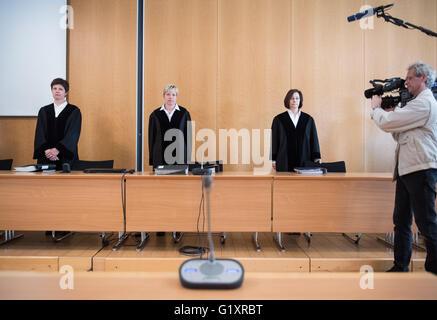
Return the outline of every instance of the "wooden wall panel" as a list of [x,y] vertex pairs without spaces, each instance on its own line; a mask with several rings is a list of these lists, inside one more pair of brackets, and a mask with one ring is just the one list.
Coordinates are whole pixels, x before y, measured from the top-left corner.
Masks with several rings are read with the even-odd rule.
[[68,72],[71,87],[69,101],[80,108],[83,116],[82,131],[79,143],[79,157],[84,160],[98,160],[115,159],[115,167],[135,168],[136,136],[136,76],[137,0],[71,0],[70,3],[74,11],[74,29],[69,31],[69,55]]
[[163,89],[167,84],[172,83],[178,87],[179,91],[177,103],[188,109],[195,124],[197,131],[205,127],[216,131],[216,88],[217,66],[217,0],[146,0],[145,34],[145,82],[144,86],[145,94],[144,103],[145,117],[144,162],[146,171],[150,170],[148,151],[148,121],[151,112],[163,103]]
[[34,138],[36,123],[36,117],[0,117],[0,159],[7,159],[11,158],[14,159],[12,166],[16,166],[34,163],[33,157],[33,150]]
[[[291,33],[290,0],[271,1],[267,0],[220,0],[219,5],[219,57],[217,99],[217,122],[220,129],[257,129],[270,129],[273,118],[276,114],[284,111],[283,104],[283,99],[290,86],[290,53]],[[232,170],[251,169],[253,165],[241,165],[241,140],[239,161],[240,165],[228,165],[227,168]],[[228,163],[230,162],[229,145],[228,140]]]
[[[429,36],[417,30],[408,30],[386,22],[381,18],[374,18],[374,29],[363,31],[365,35],[365,80],[366,88],[370,88],[369,80],[396,77],[405,78],[408,66],[418,60],[429,63],[435,70],[437,66],[437,39]],[[395,143],[390,135],[378,129],[370,118],[370,103],[369,99],[366,103],[365,124],[365,171],[371,172],[386,171],[392,171],[394,166],[394,157]],[[395,17],[419,26],[435,31],[437,30],[436,18],[437,14],[437,0],[420,0],[414,1],[398,0],[393,2],[395,6],[387,12]],[[375,6],[381,2],[375,1],[368,1],[368,5]]]
[[304,104],[302,111],[309,113],[315,119],[321,149],[322,161],[326,162],[342,160],[346,161],[347,171],[363,171],[363,120],[364,108],[363,87],[364,55],[363,36],[359,29],[348,23],[346,17],[358,11],[361,5],[361,0],[337,0],[334,5],[332,1],[318,1],[292,0],[292,50],[291,61],[292,87],[301,89],[304,97]]
[[[394,143],[389,135],[376,128],[369,116],[369,101],[364,99],[363,91],[369,87],[369,79],[405,76],[407,66],[419,58],[437,67],[437,40],[416,30],[407,30],[374,18],[374,30],[361,30],[359,22],[348,23],[346,17],[359,11],[363,4],[374,6],[382,5],[376,0],[183,0],[146,0],[145,5],[145,122],[145,170],[148,171],[147,135],[148,117],[152,110],[162,104],[162,88],[169,83],[175,83],[180,89],[178,102],[189,109],[198,131],[203,128],[211,128],[218,138],[220,129],[269,129],[274,116],[283,111],[283,98],[288,89],[294,87],[302,89],[305,99],[304,110],[315,118],[320,138],[323,161],[345,160],[349,171],[392,171]],[[83,116],[83,129],[79,145],[79,155],[83,160],[114,159],[116,167],[135,167],[136,93],[136,0],[70,0],[74,13],[74,29],[69,32],[68,71],[71,88],[69,101],[81,108]],[[15,165],[32,162],[33,140],[36,118],[0,118],[0,158],[13,157]],[[393,0],[395,5],[389,12],[394,16],[435,31],[437,30],[437,0]],[[227,165],[227,170],[251,170],[253,165]],[[215,159],[220,157],[218,140]]]

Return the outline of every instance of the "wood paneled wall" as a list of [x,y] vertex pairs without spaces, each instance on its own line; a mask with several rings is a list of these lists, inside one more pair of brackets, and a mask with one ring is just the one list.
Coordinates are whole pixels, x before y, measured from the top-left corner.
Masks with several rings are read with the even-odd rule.
[[[147,0],[146,33],[146,116],[162,102],[162,89],[166,83],[174,83],[180,88],[179,103],[189,108],[197,129],[210,127],[219,137],[219,129],[269,129],[274,115],[284,111],[283,99],[288,89],[297,87],[303,91],[305,101],[303,111],[310,113],[317,122],[323,161],[346,160],[348,171],[392,171],[394,145],[391,136],[378,130],[369,118],[369,102],[364,99],[363,91],[370,87],[369,80],[377,78],[405,77],[407,66],[416,60],[422,59],[436,68],[437,56],[436,40],[417,31],[402,29],[374,17],[374,29],[362,30],[359,22],[348,23],[346,17],[360,11],[361,5],[379,6],[378,1],[346,0],[327,1],[321,0],[207,0],[200,3],[196,0]],[[435,0],[422,0],[416,1],[398,0],[390,13],[395,16],[436,31],[437,9]],[[198,12],[204,12],[203,31],[207,32],[204,38],[195,38],[200,31],[192,31],[201,19]],[[240,144],[240,165],[227,165],[228,170],[251,170],[253,165],[242,165]],[[210,82],[196,85],[192,75],[200,70],[203,77],[196,78],[198,83],[210,78]],[[210,49],[207,63],[197,55],[206,48]],[[194,101],[193,96],[198,90],[202,99]],[[219,154],[219,144],[217,139],[217,157]],[[228,163],[230,145],[228,140]]]
[[179,90],[177,104],[186,107],[195,123],[195,130],[206,128],[216,131],[217,68],[217,0],[203,0],[175,1],[171,0],[153,1],[147,0],[145,16],[145,84],[144,88],[145,132],[144,146],[145,150],[145,170],[150,170],[148,155],[148,122],[151,112],[163,104],[163,89],[168,84],[175,84]]
[[69,31],[69,43],[68,76],[71,88],[69,101],[80,107],[83,119],[82,126],[82,131],[79,144],[79,157],[83,160],[106,160],[115,159],[114,167],[135,168],[136,150],[136,96],[137,0],[71,0],[70,3],[74,10],[74,29]]
[[[435,68],[437,64],[437,40],[416,30],[407,30],[374,18],[374,29],[362,30],[359,22],[348,23],[346,17],[359,11],[362,5],[379,6],[381,1],[372,0],[145,0],[145,39],[144,124],[145,170],[149,170],[147,146],[148,117],[153,110],[162,104],[162,90],[167,83],[175,83],[179,89],[178,103],[188,108],[196,125],[196,132],[204,128],[211,129],[218,137],[220,129],[269,129],[274,115],[285,111],[282,100],[289,88],[300,88],[304,95],[304,111],[312,115],[317,123],[323,161],[346,160],[348,171],[388,171],[392,169],[394,143],[389,135],[376,128],[369,116],[369,101],[364,98],[363,91],[370,87],[369,80],[378,78],[405,77],[407,65],[417,60],[428,62]],[[115,159],[117,167],[133,168],[135,163],[136,97],[136,0],[70,0],[74,13],[74,29],[69,32],[68,78],[71,84],[70,101],[81,108],[83,115],[83,129],[79,145],[80,158],[90,160]],[[0,118],[0,158],[13,157],[16,165],[31,162],[35,118]],[[437,30],[437,0],[391,0],[396,5],[388,12],[394,16],[435,31]],[[227,165],[227,170],[251,170],[254,165]],[[216,154],[211,160],[220,156],[218,139]]]

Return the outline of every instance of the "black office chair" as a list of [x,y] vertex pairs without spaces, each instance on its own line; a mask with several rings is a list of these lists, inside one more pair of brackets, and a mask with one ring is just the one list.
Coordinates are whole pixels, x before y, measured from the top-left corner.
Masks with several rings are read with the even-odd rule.
[[72,165],[71,170],[80,171],[82,171],[86,169],[97,168],[107,168],[112,169],[114,164],[114,160],[95,161],[77,160],[75,161],[74,161]]
[[[4,240],[0,242],[0,245],[4,244],[17,239],[23,237],[23,235],[15,235],[15,231],[13,230],[4,230],[4,232],[0,233],[0,235],[3,235],[4,233]],[[0,160],[0,170],[11,170],[13,161],[13,159],[4,159]]]
[[2,159],[4,160],[0,160],[0,170],[11,170],[13,161],[13,159]]
[[[114,160],[93,161],[85,160],[76,160],[72,163],[71,170],[74,171],[82,171],[86,169],[99,168],[109,168],[109,169],[113,168]],[[62,241],[64,239],[74,234],[72,232],[61,232],[59,237],[56,236],[56,231],[51,232],[52,239],[56,242]],[[106,233],[102,232],[101,234],[103,247],[109,244],[109,242],[106,237]]]

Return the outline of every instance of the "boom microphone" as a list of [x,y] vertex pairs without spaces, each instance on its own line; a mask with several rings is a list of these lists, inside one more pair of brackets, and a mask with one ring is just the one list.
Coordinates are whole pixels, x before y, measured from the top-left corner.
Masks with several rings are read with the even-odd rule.
[[351,22],[372,16],[376,14],[380,11],[382,11],[385,9],[391,8],[394,5],[392,4],[388,4],[390,5],[380,6],[375,8],[371,8],[367,10],[357,13],[347,18],[348,22]]

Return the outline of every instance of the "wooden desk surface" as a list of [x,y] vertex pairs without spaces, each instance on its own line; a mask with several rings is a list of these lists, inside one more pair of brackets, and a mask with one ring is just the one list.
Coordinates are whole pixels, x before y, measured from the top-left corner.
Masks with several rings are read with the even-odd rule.
[[[383,172],[379,173],[353,172],[343,173],[330,173],[323,175],[313,175],[299,174],[288,172],[278,172],[272,171],[266,175],[255,174],[251,171],[246,171],[242,172],[220,172],[213,175],[213,179],[257,179],[294,180],[378,180],[391,181],[392,177],[392,173]],[[121,178],[122,174],[118,173],[85,173],[81,171],[73,171],[69,174],[58,171],[53,173],[35,172],[26,172],[4,171],[0,170],[0,179],[12,177],[19,179],[22,178],[31,178],[58,179],[68,177],[74,179],[87,179],[91,178],[108,179]],[[150,171],[144,172],[135,172],[132,174],[126,174],[126,178],[131,178],[135,179],[142,178],[176,179],[190,179],[201,180],[201,176],[189,174],[187,175],[157,175]]]
[[[128,195],[127,199],[128,217],[128,231],[175,231],[194,232],[202,229],[202,218],[203,214],[199,212],[202,193],[202,187],[201,176],[186,175],[175,175],[159,176],[152,173],[137,173],[127,178]],[[246,173],[219,173],[213,176],[213,181],[210,193],[210,202],[212,232],[238,232],[271,231],[271,196],[273,180],[272,176],[257,176]],[[197,223],[200,215],[199,226]],[[206,190],[204,196],[206,200]]]
[[[277,173],[273,171],[266,175],[256,175],[252,172],[221,172],[213,176],[213,187],[211,191],[211,207],[213,231],[264,232],[273,231],[293,232],[390,232],[392,228],[391,217],[394,199],[394,184],[389,173],[331,173],[321,176],[301,175],[293,173]],[[68,174],[60,173],[26,173],[0,170],[0,229],[27,230],[115,231],[123,231],[123,217],[121,203],[121,173],[91,174],[74,171]],[[152,172],[138,172],[125,175],[127,183],[127,231],[196,231],[196,227],[201,195],[201,176],[187,175],[156,175]]]
[[[361,274],[357,273],[246,273],[242,287],[234,290],[196,290],[183,288],[180,283],[177,271],[170,273],[109,273],[105,272],[73,273],[73,290],[62,290],[60,286],[61,278],[65,274],[53,273],[19,272],[0,272],[0,299],[100,299],[191,300],[300,300],[313,299],[317,300],[382,299],[394,300],[437,299],[437,277],[428,273],[404,273],[400,274],[374,273],[373,288],[364,290],[360,288]],[[364,283],[370,284],[368,280]]]
[[75,172],[71,174],[38,172],[34,173],[0,172],[0,229],[17,230],[52,230],[85,231],[123,231],[123,215],[121,203],[121,175],[91,175]]
[[324,175],[319,175],[301,174],[285,172],[277,172],[272,174],[274,180],[322,180],[320,181],[329,180],[360,180],[383,181],[392,181],[392,173],[367,173],[363,172],[359,173],[355,172],[343,173],[328,173]]
[[306,176],[294,174],[278,174],[274,176],[273,203],[273,232],[317,232],[384,233],[393,231],[393,223],[392,218],[395,193],[395,185],[392,181],[391,174],[385,173],[333,173],[321,176]]

